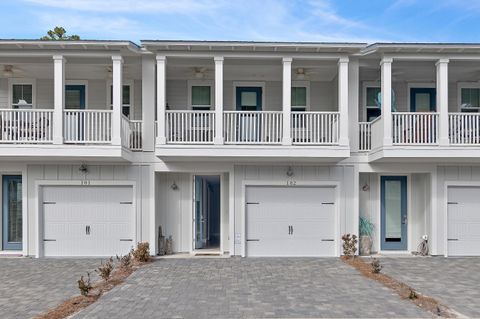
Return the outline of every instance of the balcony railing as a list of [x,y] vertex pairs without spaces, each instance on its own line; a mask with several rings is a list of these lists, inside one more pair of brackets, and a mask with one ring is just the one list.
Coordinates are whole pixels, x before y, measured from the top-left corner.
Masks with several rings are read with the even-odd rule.
[[226,111],[224,114],[224,119],[225,141],[226,144],[278,144],[282,142],[283,122],[283,112],[271,111],[270,112],[264,111]]
[[450,144],[455,145],[480,145],[480,114],[464,113],[449,113],[449,130]]
[[340,114],[337,112],[292,112],[292,118],[291,125],[293,144],[318,145],[331,145],[338,144],[339,134],[339,122]]
[[195,143],[206,144],[213,143],[215,132],[215,113],[212,111],[166,111],[166,135],[167,143],[184,144]]
[[122,146],[129,149],[133,151],[138,151],[142,150],[142,143],[143,145],[142,136],[142,130],[143,122],[140,120],[131,120],[126,117],[122,115],[121,122]]
[[438,122],[439,120],[439,113],[401,112],[394,112],[392,115],[392,134],[393,144],[412,145],[420,145],[437,144],[438,140],[439,126]]
[[107,144],[111,142],[112,112],[111,110],[64,110],[64,143],[95,144]]
[[371,149],[371,122],[360,122],[359,125],[359,150],[362,151],[367,151]]
[[0,109],[0,143],[52,143],[53,139],[53,110],[34,110]]

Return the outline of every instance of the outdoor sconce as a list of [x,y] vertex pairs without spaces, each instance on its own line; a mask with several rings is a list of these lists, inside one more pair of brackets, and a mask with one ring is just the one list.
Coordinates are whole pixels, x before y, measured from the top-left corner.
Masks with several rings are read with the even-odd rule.
[[171,189],[175,191],[178,190],[179,187],[178,186],[175,181],[171,184],[170,188],[171,186]]
[[82,174],[86,175],[88,172],[88,168],[86,164],[81,164],[79,168],[79,170]]
[[362,187],[362,190],[366,192],[367,191],[369,191],[370,187],[366,182]]
[[294,174],[293,170],[291,166],[289,166],[287,171],[286,173],[287,177],[291,177],[295,175]]

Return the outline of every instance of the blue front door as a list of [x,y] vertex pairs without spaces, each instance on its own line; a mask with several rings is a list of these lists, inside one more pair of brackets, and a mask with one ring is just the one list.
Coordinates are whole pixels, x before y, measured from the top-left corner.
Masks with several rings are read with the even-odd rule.
[[23,227],[22,218],[22,176],[12,175],[4,175],[2,179],[2,188],[3,192],[2,199],[3,203],[2,212],[2,221],[3,225],[2,248],[4,250],[22,250],[22,231]]
[[65,109],[85,109],[86,103],[85,85],[65,85]]
[[407,176],[381,176],[381,250],[407,250],[407,181]]
[[262,111],[262,87],[236,87],[236,109],[239,111]]
[[410,88],[410,104],[411,112],[436,112],[436,88]]

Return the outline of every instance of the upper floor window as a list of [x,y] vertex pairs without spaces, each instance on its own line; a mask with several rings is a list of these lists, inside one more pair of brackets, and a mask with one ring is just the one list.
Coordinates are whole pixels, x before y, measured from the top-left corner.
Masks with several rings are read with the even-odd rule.
[[200,80],[198,81],[189,81],[189,105],[192,110],[210,110],[213,105],[212,101],[213,91],[213,83],[210,83],[210,81]]
[[366,119],[368,122],[373,121],[373,120],[381,115],[381,108],[379,104],[379,100],[378,97],[381,91],[380,87],[367,86],[365,90],[366,100]]
[[309,82],[303,81],[294,81],[291,90],[291,107],[292,111],[303,112],[307,111],[309,107]]
[[461,94],[460,99],[461,97],[460,105],[462,113],[463,112],[479,112],[480,110],[480,88],[468,88],[465,87],[461,88]]
[[12,108],[17,109],[29,109],[33,108],[33,84],[12,84]]
[[[122,114],[129,118],[130,118],[132,102],[132,90],[131,85],[123,85],[122,94]],[[110,105],[113,106],[113,87],[114,86],[110,85]]]

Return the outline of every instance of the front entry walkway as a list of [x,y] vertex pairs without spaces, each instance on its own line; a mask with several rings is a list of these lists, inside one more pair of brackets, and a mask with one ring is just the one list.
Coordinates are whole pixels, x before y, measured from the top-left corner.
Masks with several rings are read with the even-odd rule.
[[191,259],[159,259],[135,272],[126,282],[100,298],[97,302],[80,313],[74,318],[253,318],[259,318],[366,317],[432,317],[429,313],[425,312],[411,303],[401,299],[379,283],[362,277],[358,272],[338,259],[298,258],[263,258]]

